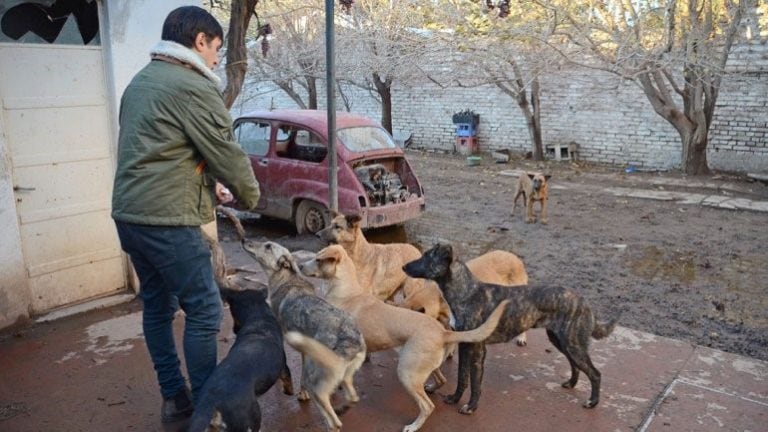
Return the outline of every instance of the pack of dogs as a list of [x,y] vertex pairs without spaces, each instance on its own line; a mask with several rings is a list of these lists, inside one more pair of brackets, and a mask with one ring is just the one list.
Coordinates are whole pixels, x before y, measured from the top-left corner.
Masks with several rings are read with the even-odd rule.
[[[588,377],[592,391],[583,406],[591,409],[599,403],[601,375],[589,357],[589,341],[610,336],[618,320],[599,322],[585,301],[573,288],[543,283],[529,284],[523,260],[511,252],[495,250],[464,262],[450,243],[439,243],[423,253],[411,244],[376,244],[366,241],[358,215],[333,214],[328,226],[316,234],[329,245],[300,263],[287,248],[275,242],[247,239],[236,215],[227,209],[219,209],[236,227],[243,249],[258,263],[269,279],[266,288],[244,289],[233,285],[227,277],[226,261],[218,242],[206,236],[210,246],[222,300],[229,305],[236,341],[202,389],[188,431],[258,431],[262,422],[258,398],[280,380],[284,394],[294,395],[291,372],[287,364],[284,343],[302,355],[299,401],[313,401],[331,432],[342,430],[341,415],[360,400],[353,381],[368,353],[394,349],[398,352],[397,378],[419,408],[418,418],[403,426],[403,432],[414,432],[422,428],[436,407],[429,395],[448,382],[440,368],[458,344],[458,371],[455,391],[444,398],[445,403],[458,404],[469,385],[471,398],[458,411],[468,415],[478,410],[487,345],[515,340],[524,347],[526,330],[543,327],[551,344],[568,359],[572,376],[561,386],[574,389],[582,372]],[[523,173],[518,180],[513,209],[519,196],[523,196],[527,210],[526,222],[535,222],[533,202],[541,202],[540,223],[546,223],[547,175]],[[327,289],[324,295],[319,295],[309,277],[324,279]],[[345,401],[333,407],[331,397],[340,388]]]

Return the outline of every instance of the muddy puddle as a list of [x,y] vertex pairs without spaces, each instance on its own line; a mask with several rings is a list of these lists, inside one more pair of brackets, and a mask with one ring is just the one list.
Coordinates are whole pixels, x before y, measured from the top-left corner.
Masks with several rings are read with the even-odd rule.
[[704,315],[712,318],[720,317],[730,322],[761,327],[768,326],[768,317],[765,313],[768,308],[768,298],[760,294],[765,292],[768,281],[768,264],[765,257],[735,255],[728,257],[720,267],[713,266],[707,257],[699,257],[695,251],[666,250],[655,246],[647,246],[638,256],[630,259],[628,265],[633,275],[648,281],[667,282],[690,288],[699,287],[704,282],[711,288],[710,292],[703,294],[715,309],[704,311]]

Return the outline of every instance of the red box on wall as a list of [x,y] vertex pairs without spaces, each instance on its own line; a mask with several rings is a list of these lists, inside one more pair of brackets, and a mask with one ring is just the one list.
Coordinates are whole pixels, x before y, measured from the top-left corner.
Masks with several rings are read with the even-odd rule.
[[470,137],[456,137],[455,150],[459,153],[463,155],[469,155],[478,153],[478,148],[477,137],[472,136]]

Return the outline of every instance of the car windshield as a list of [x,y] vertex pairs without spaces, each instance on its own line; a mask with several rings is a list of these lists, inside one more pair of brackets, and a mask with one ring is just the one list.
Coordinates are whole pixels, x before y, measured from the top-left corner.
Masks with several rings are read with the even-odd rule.
[[383,129],[375,127],[365,126],[367,127],[357,127],[341,129],[337,131],[338,137],[349,150],[353,152],[363,152],[372,150],[391,149],[397,147],[391,136]]

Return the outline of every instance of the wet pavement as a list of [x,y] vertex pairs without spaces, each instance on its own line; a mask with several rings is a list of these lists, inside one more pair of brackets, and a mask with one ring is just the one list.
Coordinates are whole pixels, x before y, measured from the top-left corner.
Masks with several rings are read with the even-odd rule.
[[[768,363],[620,327],[607,339],[592,342],[591,359],[602,373],[602,396],[600,405],[591,411],[580,406],[588,396],[589,384],[583,375],[575,389],[565,390],[560,385],[569,375],[568,361],[549,344],[542,329],[530,331],[528,347],[518,347],[512,343],[489,346],[480,408],[473,416],[460,415],[456,406],[442,403],[441,396],[454,390],[457,360],[449,360],[443,367],[449,382],[432,399],[437,406],[422,431],[554,431],[762,431],[768,424]],[[159,421],[160,401],[151,365],[141,337],[140,304],[136,301],[36,325],[0,340],[0,431],[182,431],[183,423],[162,427]],[[371,363],[365,363],[354,379],[362,401],[341,417],[346,431],[397,431],[416,417],[417,408],[396,379],[396,354],[374,352]],[[324,424],[317,409],[273,388],[260,398],[263,415],[262,431],[324,431]],[[221,356],[229,349],[233,339],[228,312],[219,336]],[[300,373],[299,357],[288,347],[289,361],[297,387]],[[179,342],[184,318],[177,317],[175,325]]]

